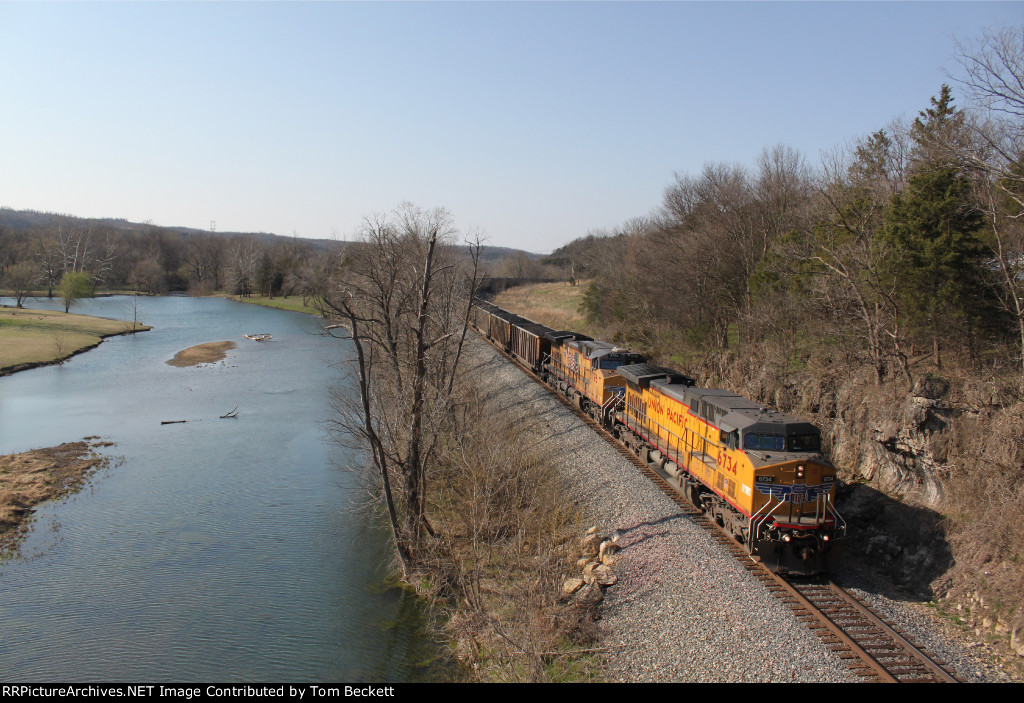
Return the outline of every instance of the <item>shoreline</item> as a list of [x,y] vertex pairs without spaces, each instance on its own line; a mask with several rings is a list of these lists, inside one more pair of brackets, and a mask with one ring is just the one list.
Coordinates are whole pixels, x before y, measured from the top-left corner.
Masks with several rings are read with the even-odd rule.
[[[4,342],[8,345],[22,344],[28,347],[22,354],[27,360],[0,366],[0,377],[35,368],[61,364],[72,357],[96,348],[107,338],[150,331],[153,327],[137,322],[132,330],[129,322],[72,313],[28,308],[19,308],[3,305],[0,309],[0,328],[4,333]],[[69,340],[69,351],[63,351],[56,339],[66,334],[80,336],[79,343]],[[54,341],[40,339],[41,334],[53,335]],[[53,357],[52,344],[58,345],[57,355]]]
[[79,348],[69,353],[62,357],[46,361],[41,361],[25,362],[5,367],[0,368],[0,377],[11,375],[18,372],[53,365],[59,365],[73,357],[91,350],[99,346],[109,337],[129,335],[150,330],[153,328],[140,326],[138,330],[127,330],[123,332],[119,332],[103,334],[99,340],[94,343]]

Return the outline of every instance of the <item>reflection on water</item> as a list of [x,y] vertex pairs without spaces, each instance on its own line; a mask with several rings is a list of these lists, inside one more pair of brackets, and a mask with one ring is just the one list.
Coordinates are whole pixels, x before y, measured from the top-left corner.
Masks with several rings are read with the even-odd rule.
[[[138,318],[155,327],[151,332],[115,338],[61,366],[44,367],[0,378],[0,453],[12,453],[98,435],[117,444],[107,451],[124,459],[67,502],[41,508],[19,559],[0,564],[0,680],[277,681],[403,681],[436,675],[437,667],[419,667],[434,651],[415,628],[408,598],[395,589],[375,589],[389,557],[384,530],[368,527],[352,507],[364,498],[353,475],[340,468],[350,457],[323,437],[322,422],[329,416],[329,388],[340,373],[328,364],[345,358],[346,344],[318,335],[315,318],[217,299],[139,298]],[[237,341],[223,362],[179,369],[163,363],[178,351],[201,342]],[[85,300],[73,311],[129,321],[133,313],[126,297]],[[249,342],[243,333],[272,333],[273,342]],[[237,405],[238,419],[219,418]],[[183,424],[161,425],[164,420],[188,420]],[[58,308],[43,301],[29,307]]]

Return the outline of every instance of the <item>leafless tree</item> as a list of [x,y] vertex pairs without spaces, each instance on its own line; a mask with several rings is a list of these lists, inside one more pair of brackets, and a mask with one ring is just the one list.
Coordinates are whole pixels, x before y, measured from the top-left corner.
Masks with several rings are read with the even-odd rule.
[[4,284],[10,291],[16,302],[16,307],[23,308],[24,301],[31,296],[39,279],[38,270],[28,261],[22,261],[9,267],[3,280]]
[[228,270],[228,284],[231,291],[246,298],[256,292],[256,285],[257,269],[262,255],[254,237],[244,236],[234,240],[227,248]]
[[1024,27],[988,31],[972,44],[958,42],[960,75],[953,77],[963,88],[976,109],[967,122],[971,138],[968,142],[943,144],[953,158],[957,158],[972,175],[978,206],[984,213],[991,233],[989,242],[993,257],[997,299],[1014,322],[1020,346],[1021,386],[1024,390]]
[[47,288],[47,297],[52,299],[54,290],[63,275],[63,269],[57,241],[52,237],[40,236],[36,241],[36,256],[41,274]]
[[878,235],[883,225],[883,213],[893,193],[889,186],[896,177],[891,170],[892,139],[882,130],[858,143],[852,150],[826,156],[819,186],[820,197],[816,224],[811,237],[802,237],[790,243],[790,249],[806,249],[802,252],[792,251],[782,257],[810,263],[814,272],[811,295],[806,298],[809,304],[821,307],[817,312],[845,328],[853,320],[862,333],[875,374],[876,385],[882,382],[890,359],[895,358],[901,371],[910,380],[908,360],[905,352],[894,280],[887,273],[886,263],[893,254]]
[[325,315],[344,322],[355,348],[354,374],[359,390],[358,406],[342,408],[337,429],[367,445],[381,481],[381,491],[404,572],[416,563],[421,540],[433,531],[426,514],[428,481],[451,416],[453,386],[468,328],[470,302],[478,286],[479,243],[474,244],[468,264],[449,244],[456,234],[448,211],[441,209],[425,211],[406,202],[388,216],[373,216],[364,221],[360,241],[347,246],[340,264],[315,301]]

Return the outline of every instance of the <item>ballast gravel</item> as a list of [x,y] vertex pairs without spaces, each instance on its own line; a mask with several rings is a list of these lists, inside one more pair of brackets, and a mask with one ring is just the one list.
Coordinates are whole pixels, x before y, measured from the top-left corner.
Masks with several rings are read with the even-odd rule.
[[607,649],[605,672],[608,680],[626,682],[851,682],[859,680],[746,571],[634,467],[553,396],[481,339],[473,338],[466,370],[486,382],[511,416],[528,425],[542,450],[560,466],[572,497],[603,533],[619,530],[621,551],[615,569],[620,581],[606,590],[601,610],[602,647]]

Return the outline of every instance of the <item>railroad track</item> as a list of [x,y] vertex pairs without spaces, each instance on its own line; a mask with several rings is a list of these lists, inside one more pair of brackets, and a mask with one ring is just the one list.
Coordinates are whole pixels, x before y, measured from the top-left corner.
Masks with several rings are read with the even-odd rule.
[[703,528],[724,549],[738,559],[745,569],[764,586],[768,592],[788,606],[796,618],[821,639],[822,643],[842,659],[850,670],[865,681],[895,683],[958,682],[957,678],[945,669],[940,661],[897,630],[893,624],[872,611],[870,607],[830,580],[820,578],[808,579],[786,578],[764,567],[725,531],[692,504],[669,483],[668,477],[636,455],[591,417],[502,350],[497,350],[501,353],[563,404],[571,409],[624,458],[644,474],[691,519]]

